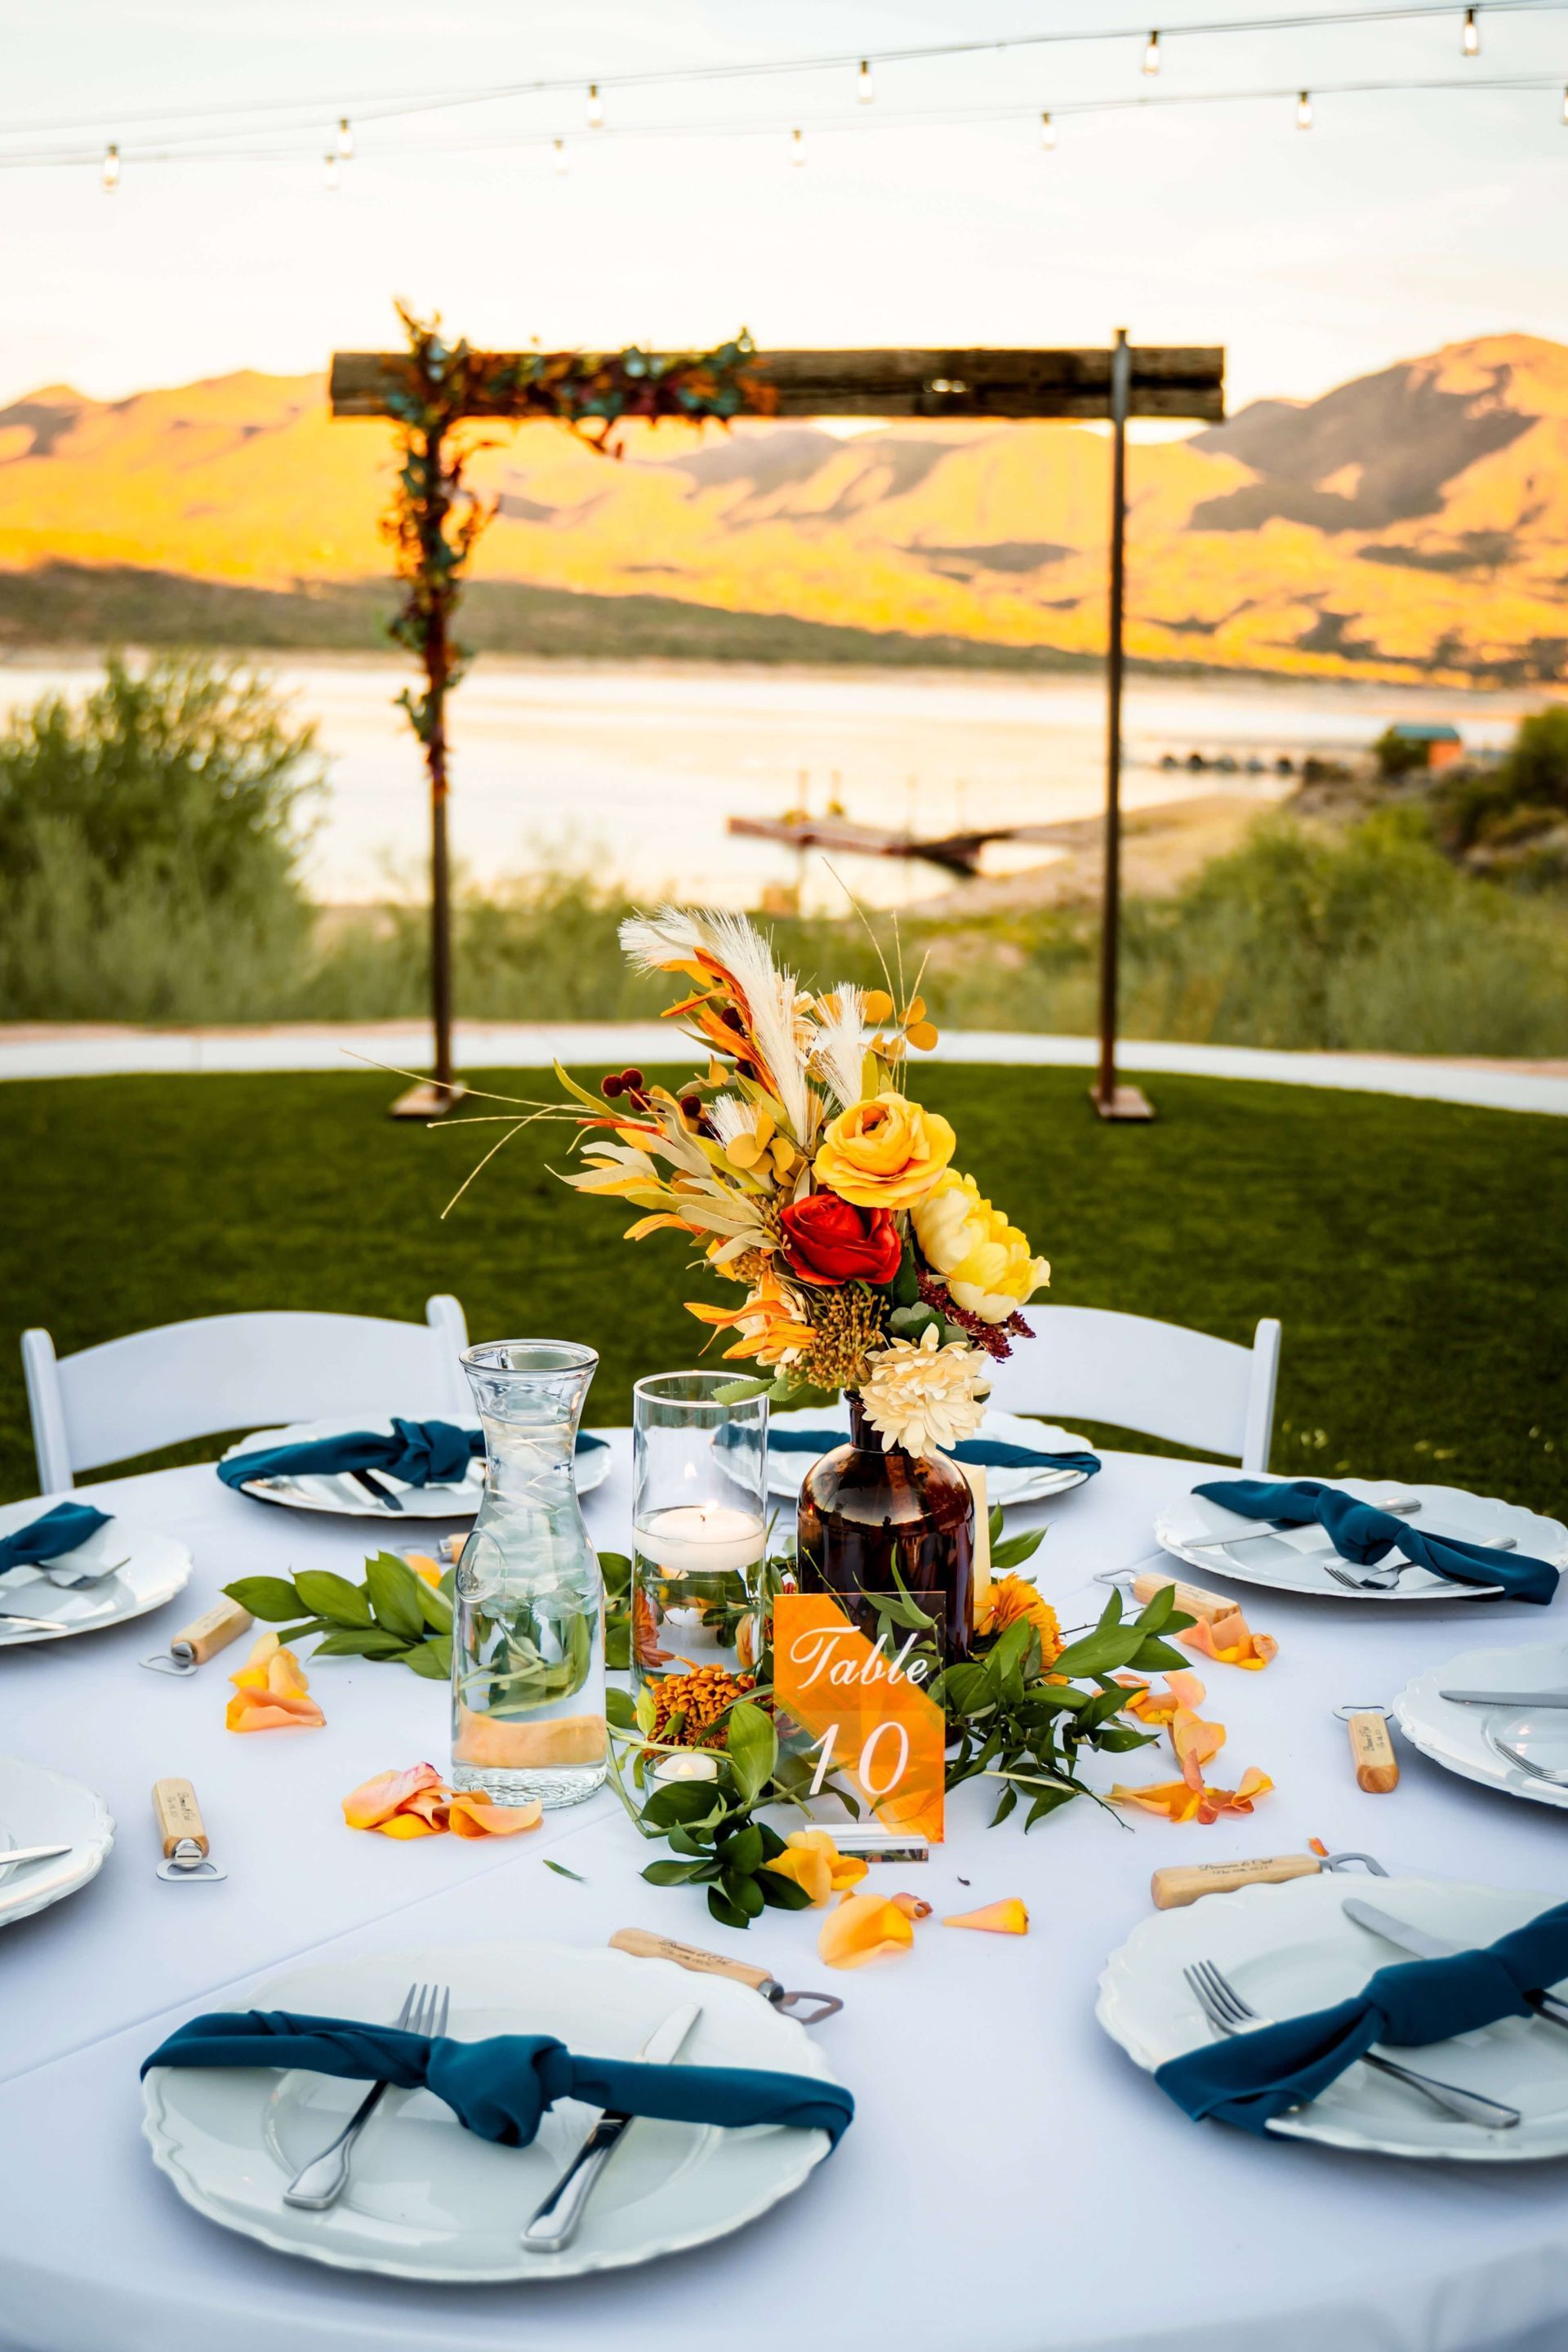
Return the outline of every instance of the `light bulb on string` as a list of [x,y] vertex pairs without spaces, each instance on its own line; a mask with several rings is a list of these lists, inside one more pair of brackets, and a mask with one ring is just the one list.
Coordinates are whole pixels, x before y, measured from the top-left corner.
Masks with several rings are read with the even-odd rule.
[[1144,50],[1142,68],[1144,75],[1152,76],[1159,74],[1161,64],[1160,35],[1157,29],[1151,32]]
[[1299,94],[1296,110],[1296,127],[1300,131],[1310,131],[1313,124],[1313,109],[1310,92],[1304,89]]
[[339,156],[334,152],[330,152],[323,156],[323,184],[327,192],[337,192],[341,184],[341,176]]
[[1474,58],[1480,53],[1480,37],[1476,6],[1470,5],[1465,9],[1461,36],[1461,54],[1467,58]]
[[555,136],[552,142],[552,163],[555,175],[565,176],[569,170],[569,160],[564,140]]
[[1564,84],[1560,119],[1561,122],[1564,127],[1568,127],[1568,84]]
[[1049,151],[1055,149],[1057,142],[1057,133],[1049,110],[1043,110],[1040,119],[1040,144],[1043,150]]
[[345,161],[352,159],[354,153],[354,135],[349,117],[342,116],[338,121],[336,139],[336,151],[339,157]]
[[791,142],[791,163],[796,167],[803,166],[806,161],[803,130],[797,127],[792,131]]
[[103,157],[100,173],[100,185],[104,193],[111,194],[118,188],[121,173],[120,152],[117,144],[110,143],[107,147]]
[[585,113],[586,125],[591,131],[602,128],[605,121],[605,110],[596,82],[589,85]]
[[856,91],[858,102],[861,104],[870,104],[874,99],[874,87],[871,68],[868,60],[863,59],[860,63],[857,79]]

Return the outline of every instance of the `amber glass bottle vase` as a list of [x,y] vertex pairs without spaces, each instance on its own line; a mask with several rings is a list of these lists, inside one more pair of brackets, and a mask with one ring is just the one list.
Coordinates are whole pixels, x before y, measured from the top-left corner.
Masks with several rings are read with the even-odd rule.
[[[920,1607],[939,1619],[941,1649],[946,1663],[968,1655],[973,1637],[974,1514],[973,1494],[961,1467],[943,1454],[918,1455],[883,1443],[854,1394],[848,1394],[851,1436],[815,1462],[803,1481],[798,1507],[798,1545],[801,1578],[805,1589],[827,1589],[839,1596],[852,1620],[874,1641],[884,1622],[863,1597],[869,1592],[895,1592],[899,1580]],[[889,1627],[898,1645],[906,1638],[902,1629]]]

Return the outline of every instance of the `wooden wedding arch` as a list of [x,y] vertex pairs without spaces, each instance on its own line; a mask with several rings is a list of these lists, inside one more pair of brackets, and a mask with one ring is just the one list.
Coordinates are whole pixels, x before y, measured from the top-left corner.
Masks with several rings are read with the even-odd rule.
[[331,396],[334,417],[388,417],[401,428],[398,499],[388,523],[406,597],[393,634],[422,660],[425,692],[403,698],[426,755],[432,806],[431,966],[435,1055],[433,1081],[395,1106],[409,1115],[437,1115],[457,1097],[453,1069],[446,700],[463,667],[450,629],[465,564],[488,516],[465,489],[454,428],[466,420],[518,421],[549,415],[605,446],[621,418],[848,415],[986,420],[1109,420],[1113,445],[1108,609],[1105,835],[1099,1002],[1099,1060],[1091,1097],[1103,1118],[1142,1118],[1152,1114],[1141,1091],[1117,1083],[1116,1056],[1126,516],[1126,425],[1135,416],[1218,422],[1224,418],[1224,348],[1130,346],[1124,330],[1107,349],[756,351],[745,336],[710,354],[479,352],[405,317],[407,353],[339,352],[331,361]]

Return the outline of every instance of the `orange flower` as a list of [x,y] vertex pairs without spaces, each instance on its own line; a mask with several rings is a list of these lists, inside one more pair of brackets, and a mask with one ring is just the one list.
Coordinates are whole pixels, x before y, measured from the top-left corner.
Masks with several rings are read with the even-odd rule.
[[814,1906],[827,1904],[831,1894],[846,1892],[867,1875],[868,1866],[863,1858],[840,1854],[829,1832],[817,1828],[793,1832],[785,1841],[786,1852],[765,1865],[773,1873],[793,1881],[807,1894]]
[[1026,1907],[1021,1898],[1006,1898],[991,1903],[969,1913],[945,1916],[942,1922],[944,1926],[981,1930],[986,1932],[1021,1935],[1027,1933],[1029,1922]]
[[1252,1633],[1239,1607],[1211,1623],[1201,1620],[1174,1637],[1184,1645],[1219,1662],[1255,1671],[1263,1669],[1278,1654],[1278,1643],[1270,1636]]
[[269,1632],[258,1637],[244,1666],[229,1677],[237,1694],[226,1709],[226,1726],[229,1730],[241,1733],[287,1727],[323,1727],[325,1718],[317,1702],[309,1696],[307,1681],[293,1653],[280,1646],[277,1633]]
[[1165,1691],[1157,1691],[1151,1685],[1124,1676],[1122,1685],[1132,1692],[1122,1711],[1152,1726],[1167,1725],[1181,1708],[1194,1709],[1202,1704],[1205,1694],[1205,1685],[1192,1673],[1179,1669],[1165,1674]]
[[816,1335],[798,1300],[772,1271],[763,1271],[738,1309],[687,1301],[687,1311],[717,1328],[733,1325],[742,1336],[724,1351],[726,1360],[750,1358],[770,1366],[786,1361],[811,1345]]
[[856,1968],[909,1948],[913,1943],[913,1924],[895,1902],[872,1893],[845,1894],[837,1908],[829,1912],[820,1927],[818,1954],[827,1966],[842,1969]]
[[1026,1619],[1039,1633],[1042,1664],[1048,1665],[1058,1656],[1064,1644],[1057,1613],[1030,1580],[1016,1575],[1001,1575],[993,1580],[981,1612],[984,1622],[977,1622],[976,1632],[998,1635],[1014,1622]]

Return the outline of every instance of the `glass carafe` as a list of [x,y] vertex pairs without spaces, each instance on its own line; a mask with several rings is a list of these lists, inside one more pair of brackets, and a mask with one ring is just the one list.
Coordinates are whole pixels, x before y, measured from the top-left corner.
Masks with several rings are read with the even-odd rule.
[[451,1784],[500,1804],[565,1805],[586,1797],[604,1781],[606,1769],[604,1601],[601,1570],[580,1510],[573,1475],[580,1414],[599,1358],[586,1347],[549,1340],[512,1340],[473,1347],[462,1358],[486,1437],[485,1495],[455,1571]]

